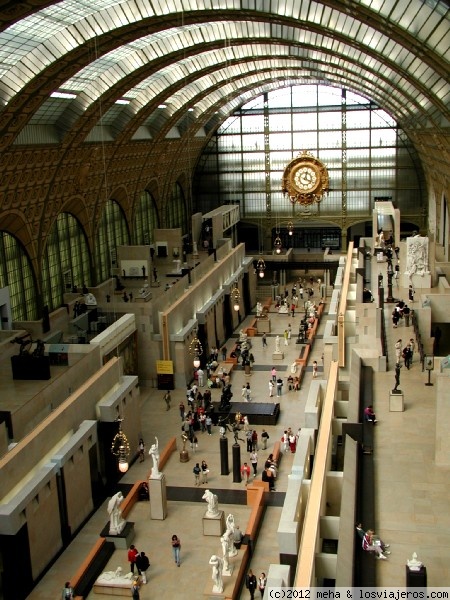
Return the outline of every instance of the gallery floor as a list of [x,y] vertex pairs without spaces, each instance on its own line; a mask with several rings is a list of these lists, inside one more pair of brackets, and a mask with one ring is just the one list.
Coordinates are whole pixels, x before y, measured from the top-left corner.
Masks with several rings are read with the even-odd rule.
[[[450,571],[447,557],[450,553],[450,513],[448,509],[450,490],[450,469],[434,465],[435,387],[425,387],[426,377],[415,355],[411,370],[402,372],[401,384],[405,397],[405,412],[389,412],[389,390],[393,385],[392,359],[388,373],[374,373],[375,408],[378,420],[375,433],[376,520],[375,527],[391,545],[390,560],[377,562],[377,581],[379,586],[405,586],[405,562],[415,551],[428,569],[428,586],[450,586]],[[244,484],[233,483],[232,471],[227,477],[220,474],[219,433],[215,426],[212,435],[200,434],[198,448],[187,463],[180,463],[178,452],[173,454],[164,470],[168,486],[181,488],[183,499],[169,502],[167,518],[163,521],[151,520],[149,502],[138,502],[128,519],[135,523],[135,546],[149,555],[151,564],[146,585],[141,588],[141,600],[148,600],[163,595],[167,598],[181,597],[190,600],[201,598],[212,590],[210,556],[221,551],[219,538],[203,535],[201,520],[207,506],[201,498],[202,489],[210,488],[218,495],[220,508],[234,514],[236,523],[244,527],[249,510],[244,504],[224,503],[225,490],[239,492],[226,495],[226,502],[241,501]],[[105,502],[29,596],[30,600],[46,600],[59,597],[63,584],[75,571],[96,540],[108,519]],[[240,400],[243,382],[250,381],[253,402],[269,400],[268,383],[276,334],[282,335],[289,322],[297,332],[300,314],[293,317],[270,312],[272,331],[268,338],[268,348],[263,348],[260,336],[253,338],[254,372],[248,377],[240,367],[231,374],[234,397]],[[161,449],[172,436],[180,436],[179,402],[185,399],[185,389],[173,390],[171,409],[167,411],[161,390],[141,388],[142,404],[142,433],[148,450],[157,434]],[[254,574],[267,573],[270,563],[277,563],[279,553],[276,532],[293,455],[286,454],[282,459],[275,492],[270,494],[271,505],[267,509],[251,564]],[[277,425],[266,427],[270,436],[268,449],[259,451],[258,476],[273,444],[289,426],[295,431],[304,424],[304,407],[313,372],[309,365],[300,392],[283,391],[281,401],[281,414]],[[287,346],[281,346],[285,353],[284,360],[275,365],[283,379],[288,375],[289,366],[298,355],[300,346],[292,338]],[[204,458],[210,467],[209,483],[199,489],[194,486],[193,466]],[[123,479],[125,483],[145,478],[152,463],[149,456],[143,463],[135,462]],[[408,338],[413,335],[412,327],[393,329],[387,319],[388,346],[392,357],[394,343],[398,337]],[[326,318],[325,312],[310,361],[318,360],[320,379],[324,376],[321,364],[322,346],[321,336]],[[182,539],[181,567],[177,568],[172,557],[170,539],[174,532]],[[126,550],[116,550],[106,569],[115,570],[119,565],[127,572]],[[91,592],[88,600],[98,600],[106,597]],[[244,443],[240,451],[243,461],[247,456]],[[213,389],[213,400],[219,399],[219,391]],[[248,598],[249,594],[245,589],[240,597]],[[363,523],[367,528],[375,524]],[[258,435],[263,427],[257,426]]]

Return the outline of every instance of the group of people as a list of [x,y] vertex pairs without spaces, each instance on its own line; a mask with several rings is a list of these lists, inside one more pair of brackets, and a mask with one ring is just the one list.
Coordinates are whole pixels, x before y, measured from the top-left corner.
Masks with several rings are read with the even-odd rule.
[[296,447],[298,438],[300,431],[300,427],[296,435],[289,426],[283,433],[281,437],[281,448],[282,452],[286,453],[290,452],[291,453],[296,453]]
[[201,464],[197,462],[193,469],[194,478],[194,482],[195,486],[199,486],[202,484],[208,484],[208,477],[209,469],[207,464],[205,460],[202,460]]
[[393,327],[397,328],[399,323],[404,319],[405,324],[406,328],[410,326],[411,311],[408,305],[402,300],[396,304],[392,313],[392,317]]
[[403,343],[400,337],[395,344],[396,364],[401,365],[401,360],[403,357],[405,367],[409,370],[412,365],[415,347],[415,341],[412,337],[403,348]]

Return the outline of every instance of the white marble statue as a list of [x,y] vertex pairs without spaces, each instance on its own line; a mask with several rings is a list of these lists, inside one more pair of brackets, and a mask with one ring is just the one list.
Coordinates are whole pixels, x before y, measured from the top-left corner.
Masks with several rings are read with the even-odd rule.
[[223,564],[222,573],[227,575],[231,575],[229,561],[229,555],[230,545],[234,545],[228,534],[227,530],[220,538],[222,547]]
[[297,370],[297,363],[294,361],[291,365],[290,370],[291,374],[296,374]]
[[221,558],[216,555],[212,555],[208,563],[212,566],[212,578],[214,583],[213,588],[213,593],[223,593],[223,582],[222,578],[223,562]]
[[261,317],[262,315],[262,304],[261,302],[257,302],[257,307],[256,309],[257,317]]
[[115,584],[119,585],[121,584],[125,585],[129,585],[134,576],[132,572],[125,573],[124,575],[122,569],[120,566],[114,571],[108,571],[104,572],[100,575],[96,581],[97,584],[107,583],[108,584]]
[[107,509],[108,513],[110,517],[110,524],[109,535],[119,535],[122,531],[126,523],[122,516],[121,505],[124,499],[122,492],[118,491],[115,495],[113,495],[108,504]]
[[241,329],[239,333],[239,341],[242,342],[246,342],[247,338],[247,333],[243,330],[245,329]]
[[218,502],[218,497],[214,493],[209,490],[205,490],[205,494],[201,497],[208,503],[208,508],[205,516],[208,518],[214,518],[219,515]]
[[407,238],[407,254],[406,269],[405,273],[411,278],[414,275],[424,276],[425,274],[429,272],[428,265],[428,245],[429,241],[428,237],[418,236]]
[[84,295],[85,301],[86,306],[97,306],[97,301],[95,296],[91,293],[88,293]]
[[158,439],[155,435],[155,443],[151,447],[149,451],[149,455],[152,456],[153,466],[150,478],[153,479],[160,479],[161,473],[159,470],[159,457],[160,459],[159,450],[159,446]]
[[173,262],[175,265],[174,273],[181,273],[181,261],[180,259],[177,259],[173,260]]
[[226,531],[224,535],[227,535],[229,540],[228,555],[229,557],[233,557],[237,555],[237,550],[234,544],[235,530],[236,529],[235,522],[233,514],[229,514],[226,519]]
[[419,571],[423,564],[420,560],[418,560],[417,554],[418,553],[414,552],[411,559],[407,560],[407,565],[410,570],[415,571]]
[[280,352],[280,338],[278,334],[275,339],[275,352],[278,353]]

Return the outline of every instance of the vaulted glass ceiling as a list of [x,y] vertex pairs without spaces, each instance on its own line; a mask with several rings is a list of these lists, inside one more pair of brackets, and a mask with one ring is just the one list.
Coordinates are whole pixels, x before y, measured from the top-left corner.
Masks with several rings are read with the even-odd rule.
[[[27,99],[33,97],[32,108],[22,127],[37,125],[57,127],[61,139],[72,128],[85,128],[85,140],[96,127],[108,124],[116,137],[122,134],[131,139],[147,128],[150,136],[165,135],[184,121],[188,110],[192,111],[196,129],[207,128],[224,119],[237,106],[266,90],[293,84],[320,83],[360,92],[384,108],[404,127],[441,129],[448,126],[450,91],[449,73],[450,39],[448,6],[444,0],[362,0],[316,2],[309,0],[211,0],[159,1],[137,0],[62,0],[24,17],[0,30],[0,120],[3,136],[14,122],[14,136],[21,134],[13,117]],[[56,91],[69,93],[70,97],[63,99],[51,96]]]

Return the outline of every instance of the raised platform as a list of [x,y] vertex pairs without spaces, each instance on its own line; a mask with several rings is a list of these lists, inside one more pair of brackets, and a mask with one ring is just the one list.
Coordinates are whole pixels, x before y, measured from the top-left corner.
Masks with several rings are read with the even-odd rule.
[[232,422],[238,412],[248,416],[251,425],[276,425],[280,412],[280,403],[261,403],[250,401],[252,402],[232,402],[230,411],[219,411],[219,403],[213,403],[215,416],[222,417],[230,416],[229,417]]

